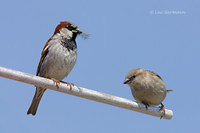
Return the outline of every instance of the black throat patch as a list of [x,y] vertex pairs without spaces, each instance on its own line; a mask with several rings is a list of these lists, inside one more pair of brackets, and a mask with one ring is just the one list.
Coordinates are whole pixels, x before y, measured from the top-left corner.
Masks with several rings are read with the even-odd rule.
[[75,39],[68,39],[63,37],[62,42],[61,40],[61,45],[64,45],[62,46],[68,49],[68,51],[76,49],[77,47]]

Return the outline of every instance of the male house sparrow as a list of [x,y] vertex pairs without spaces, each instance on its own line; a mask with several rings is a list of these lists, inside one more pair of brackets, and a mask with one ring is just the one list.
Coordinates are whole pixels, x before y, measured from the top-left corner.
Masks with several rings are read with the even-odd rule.
[[[43,49],[40,60],[38,66],[36,75],[39,76],[52,79],[53,80],[57,83],[60,81],[70,73],[76,62],[77,56],[77,45],[75,40],[77,36],[77,35],[82,33],[78,28],[77,26],[69,22],[65,21],[64,22],[60,22],[57,26],[53,35],[47,42]],[[46,89],[46,88],[37,87],[35,93],[35,94],[30,107],[27,113],[28,114],[30,114],[35,115],[40,101],[42,96]]]
[[153,72],[139,68],[137,69],[131,70],[126,76],[124,83],[124,84],[128,84],[130,86],[132,93],[132,94],[136,101],[143,103],[145,106],[147,110],[149,105],[157,105],[161,104],[161,108],[160,106],[164,116],[165,111],[164,106],[162,103],[162,102],[165,98],[168,91],[172,91],[171,90],[167,90],[165,85],[161,77],[157,74]]

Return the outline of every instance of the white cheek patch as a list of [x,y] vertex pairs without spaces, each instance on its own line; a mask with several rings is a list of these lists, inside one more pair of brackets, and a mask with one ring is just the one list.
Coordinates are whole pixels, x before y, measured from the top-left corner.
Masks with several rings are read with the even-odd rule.
[[69,30],[66,28],[62,28],[60,31],[61,36],[65,36],[67,39],[71,39],[73,35],[73,32]]

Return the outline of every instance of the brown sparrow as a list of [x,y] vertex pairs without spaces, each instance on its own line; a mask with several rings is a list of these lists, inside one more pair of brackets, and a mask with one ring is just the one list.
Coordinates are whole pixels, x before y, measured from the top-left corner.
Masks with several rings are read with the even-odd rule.
[[[65,21],[64,22],[60,22],[59,26],[58,24],[53,35],[47,42],[43,49],[40,60],[38,66],[36,75],[39,76],[52,79],[57,83],[60,81],[70,73],[76,62],[77,56],[77,45],[75,40],[77,36],[77,35],[82,33],[78,28],[77,26],[69,22]],[[35,94],[30,107],[27,113],[28,114],[30,114],[35,115],[40,101],[44,92],[45,92],[46,88],[36,87],[36,89]]]
[[130,86],[132,93],[133,96],[137,102],[140,102],[144,104],[147,110],[149,105],[157,105],[161,104],[160,110],[161,109],[164,115],[165,111],[164,106],[162,103],[162,102],[165,98],[168,91],[172,91],[171,90],[167,90],[165,85],[161,77],[157,74],[156,73],[139,68],[137,69],[131,70],[126,76],[124,83],[124,84],[128,84]]

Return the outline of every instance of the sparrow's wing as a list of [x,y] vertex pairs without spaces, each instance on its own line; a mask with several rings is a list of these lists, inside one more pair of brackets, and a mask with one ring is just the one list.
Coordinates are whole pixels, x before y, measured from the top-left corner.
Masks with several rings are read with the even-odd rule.
[[163,80],[157,73],[147,70],[148,71],[153,75],[154,75],[161,79],[162,80]]
[[[162,80],[163,80],[157,73],[147,70],[151,73],[153,74],[151,75],[154,75],[161,79]],[[167,92],[174,91],[172,90],[167,90]]]
[[50,38],[45,45],[42,51],[40,60],[38,66],[36,74],[38,77],[38,75],[40,71],[41,66],[48,52],[48,46],[49,40],[50,42],[52,38]]

